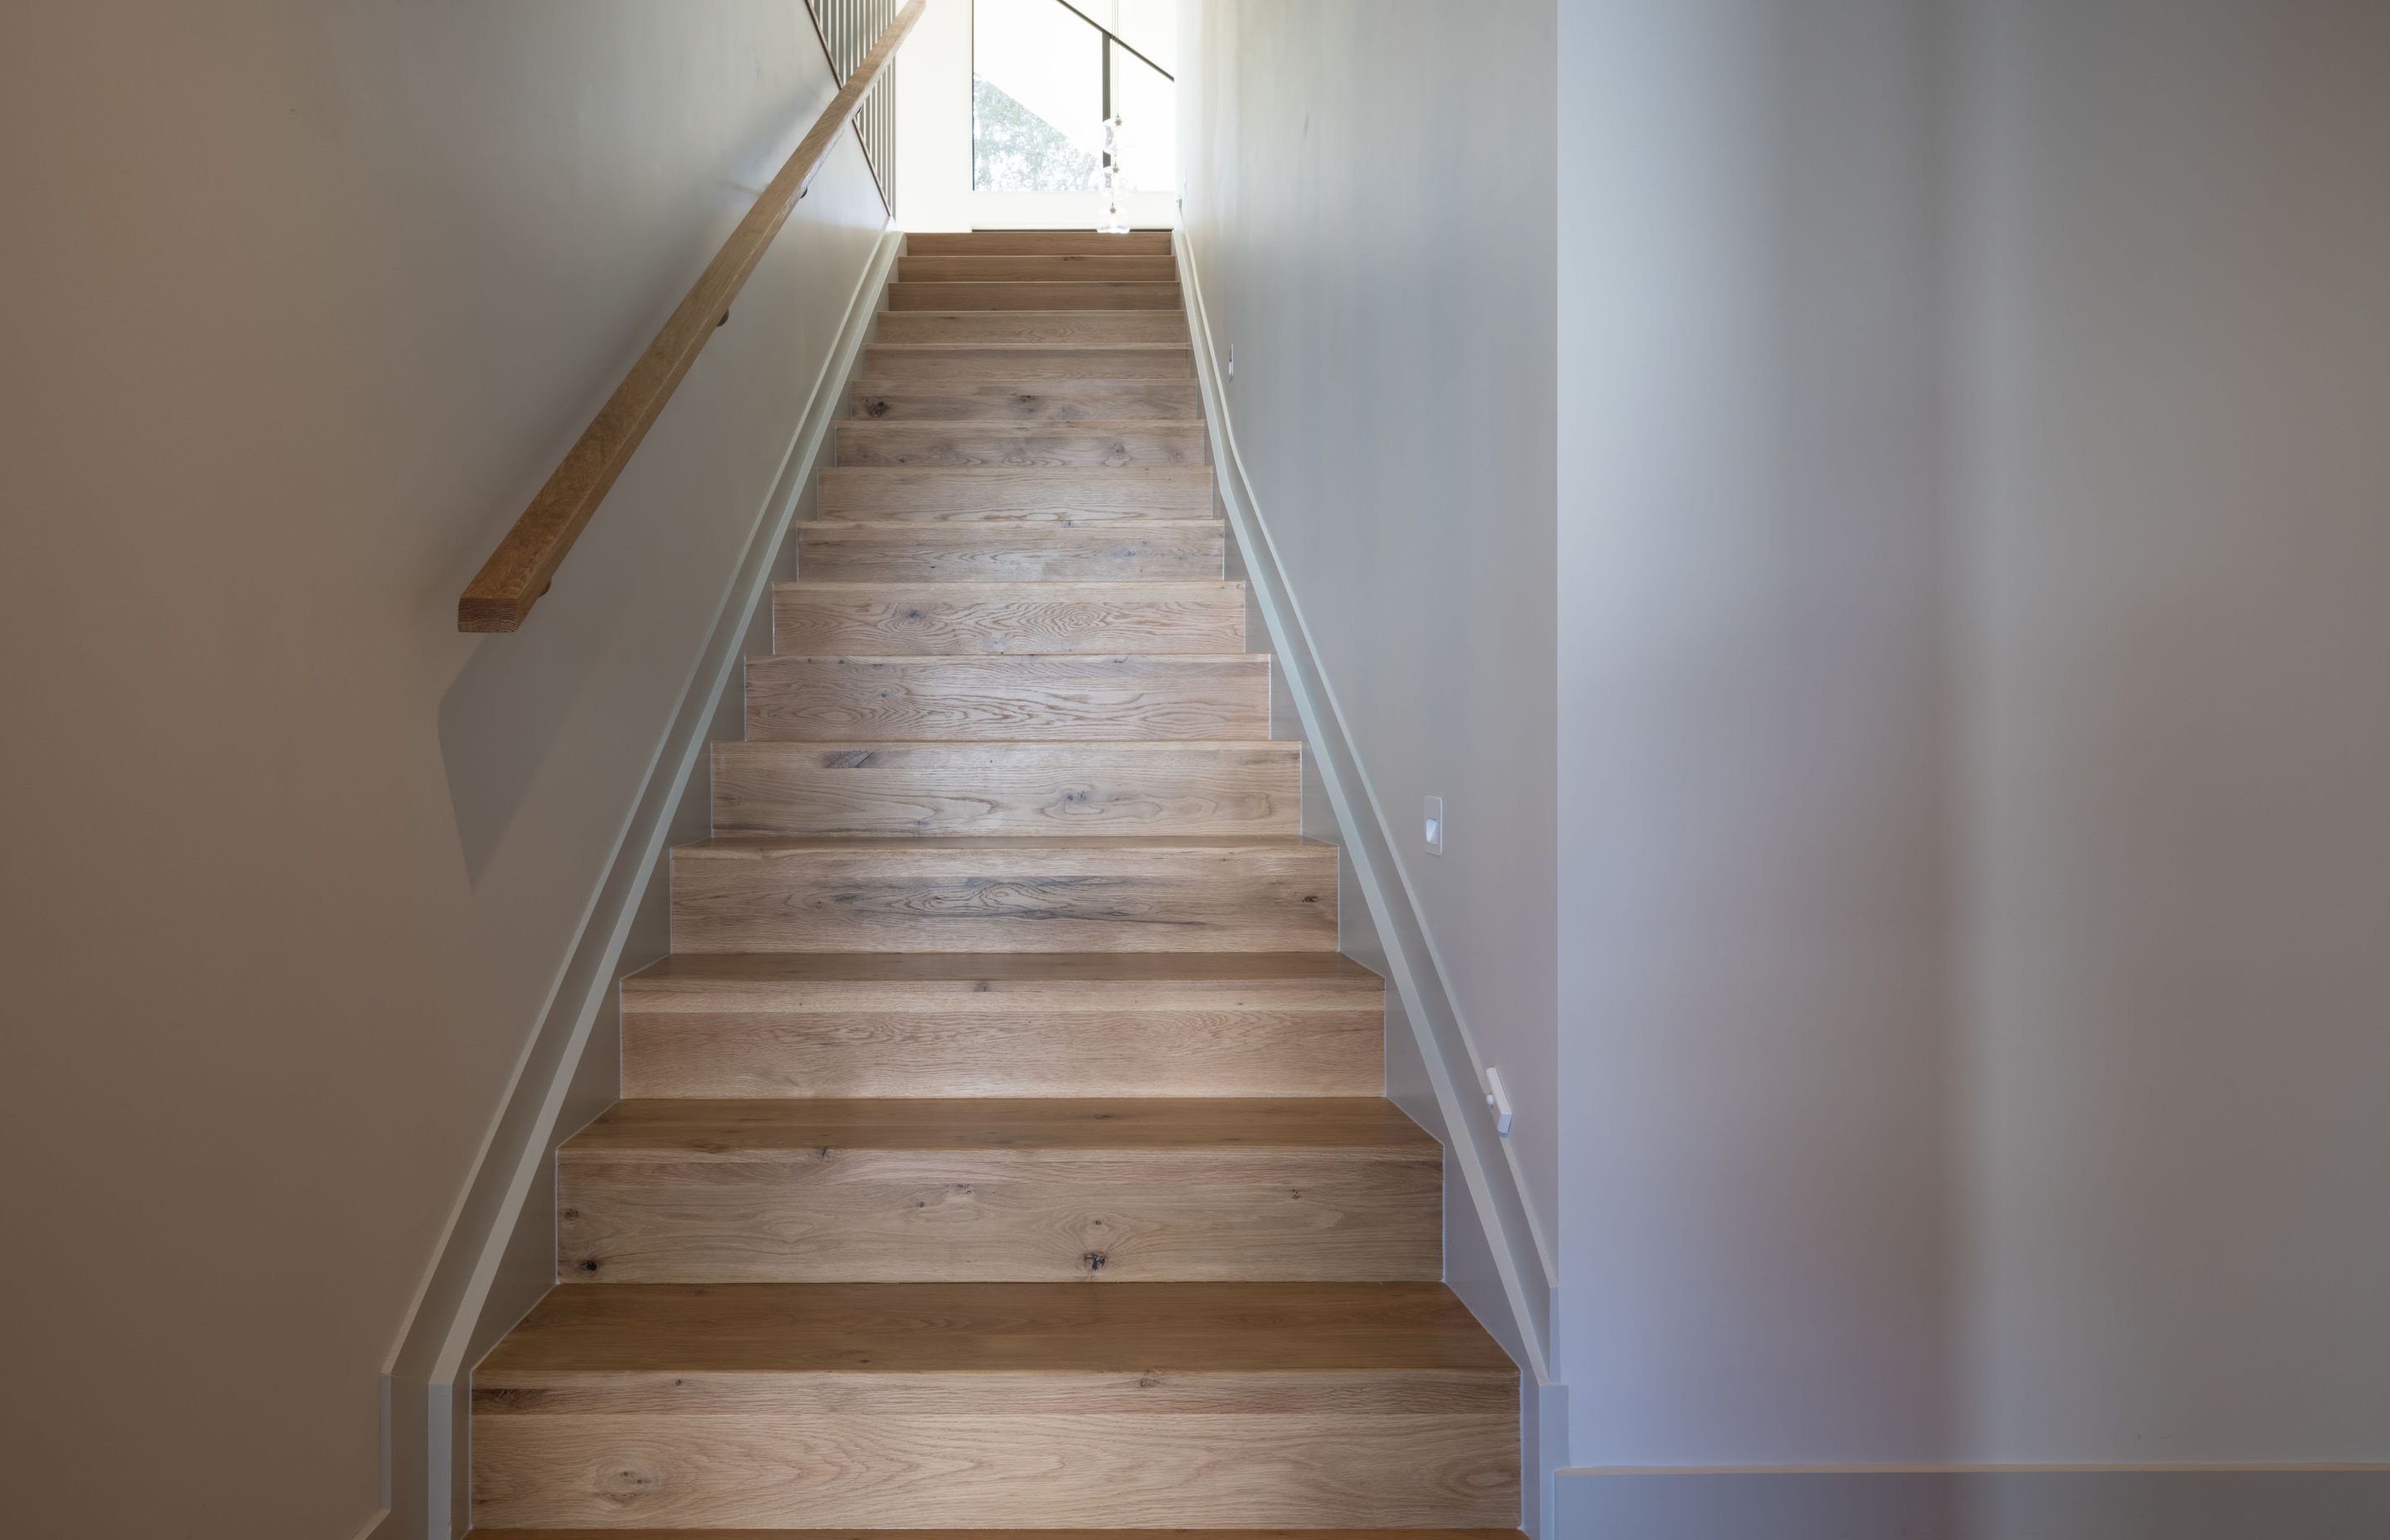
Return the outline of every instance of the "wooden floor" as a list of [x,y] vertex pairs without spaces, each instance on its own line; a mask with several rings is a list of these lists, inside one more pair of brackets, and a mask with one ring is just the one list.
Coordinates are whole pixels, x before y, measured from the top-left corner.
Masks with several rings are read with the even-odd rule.
[[993,232],[910,237],[798,545],[798,577],[775,594],[773,653],[749,661],[745,739],[713,746],[713,838],[673,854],[673,956],[624,982],[622,1102],[563,1146],[557,1163],[559,1286],[475,1370],[470,1490],[482,1540],[1092,1540],[1171,1530],[1188,1540],[1501,1540],[1519,1521],[1519,1373],[1441,1282],[1442,1149],[1383,1097],[1383,983],[1337,952],[1336,852],[1300,838],[1300,747],[1271,736],[1269,657],[1246,634],[1244,585],[1229,580],[1169,236]]

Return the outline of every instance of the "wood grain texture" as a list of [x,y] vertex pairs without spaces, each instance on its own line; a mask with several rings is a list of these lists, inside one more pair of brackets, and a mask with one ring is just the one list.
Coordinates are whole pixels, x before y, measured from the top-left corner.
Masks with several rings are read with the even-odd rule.
[[[1169,969],[1181,954],[1122,954],[1065,957],[1050,978],[1021,966],[1047,960],[1034,955],[983,956],[679,957],[626,983],[623,1003],[623,1093],[633,1097],[688,1097],[1368,1096],[1382,1087],[1383,982],[1364,971],[1272,975],[1268,964],[1350,963],[1335,954],[1192,956],[1193,968]],[[789,966],[809,962],[847,965],[830,978]],[[1087,964],[1134,963],[1118,977],[1092,972]],[[869,964],[950,964],[936,978],[916,966],[871,968]],[[1209,975],[1210,964],[1245,977]],[[706,974],[707,962],[739,965]]]
[[1117,347],[1144,345],[1177,352],[1181,366],[1172,373],[1192,375],[1191,335],[1185,313],[1176,310],[1138,311],[881,311],[876,316],[871,341],[880,346]]
[[625,1095],[691,1097],[1110,1097],[1137,1095],[1224,1097],[1362,1095],[1382,1085],[1383,1007],[1380,1004],[1336,1012],[1131,1008],[1068,1013],[927,1012],[668,1014],[632,1019],[624,1030],[623,1088]]
[[558,1165],[559,1277],[568,1283],[1098,1280],[1433,1281],[1440,1272],[1441,1147],[1390,1104],[1376,1098],[625,1100],[564,1144]]
[[906,954],[768,954],[668,956],[623,980],[626,1003],[647,1010],[798,1009],[878,1006],[897,1008],[958,1008],[964,1003],[999,1002],[999,1008],[1043,1009],[1102,1008],[1073,1002],[1150,1000],[1163,1008],[1224,1007],[1253,999],[1252,991],[1266,989],[1268,1001],[1286,1008],[1339,1008],[1359,997],[1378,998],[1384,981],[1341,953],[1103,953],[1021,956],[919,952]]
[[1208,463],[1208,440],[1201,423],[1172,420],[1086,422],[908,421],[845,419],[836,425],[836,463],[840,466],[1099,466],[1102,467],[1201,465]]
[[869,1151],[974,1156],[1029,1154],[1122,1155],[1338,1152],[1406,1159],[1439,1154],[1438,1143],[1392,1102],[1377,1096],[1342,1098],[1135,1098],[1061,1102],[1044,1098],[631,1099],[621,1101],[564,1143],[563,1154],[577,1166],[638,1166],[675,1172],[690,1166],[768,1163],[803,1171]]
[[864,1416],[760,1414],[696,1419],[660,1413],[477,1418],[472,1504],[479,1521],[494,1524],[664,1524],[824,1526],[1227,1526],[1494,1525],[1516,1522],[1519,1502],[1517,1412],[1455,1414],[1324,1413],[1138,1417],[1114,1412]]
[[[1155,1540],[1150,1531],[965,1531],[960,1528],[929,1528],[925,1531],[473,1531],[468,1540]],[[1520,1540],[1519,1531],[1173,1531],[1170,1540]]]
[[1196,383],[1188,379],[1058,379],[977,382],[865,379],[854,392],[853,416],[873,419],[919,420],[984,419],[1062,421],[1198,419],[1202,415]]
[[1173,247],[1168,230],[1131,231],[1120,236],[1072,230],[977,230],[969,232],[913,232],[906,236],[906,255],[1074,254],[1169,255]]
[[1298,835],[1300,746],[1289,741],[1277,743],[855,745],[724,742],[713,746],[713,831],[717,835],[885,837],[1075,835]]
[[672,955],[622,988],[623,1102],[567,1141],[558,1159],[559,1287],[489,1355],[473,1380],[475,1521],[533,1534],[764,1540],[1124,1540],[1166,1530],[1204,1540],[1519,1540],[1519,1375],[1441,1283],[1442,1148],[1384,1098],[1384,982],[1337,953],[1335,849],[1300,839],[1300,749],[1268,740],[1268,657],[1242,652],[1245,592],[1229,581],[1168,234],[994,233],[910,237],[797,546],[799,579],[774,591],[775,655],[748,661],[748,740],[713,746],[714,839],[672,853]]
[[[1147,520],[1045,523],[823,520],[798,525],[798,571],[806,581],[979,584],[1051,582],[1219,580],[1224,570],[1226,530],[1224,521]],[[1133,649],[1136,639],[1125,636],[1115,650]]]
[[982,1535],[996,1525],[1396,1524],[1516,1522],[1518,1372],[1441,1283],[1070,1283],[559,1287],[484,1360],[474,1376],[476,1523],[956,1525]]
[[774,652],[813,656],[1080,653],[1227,653],[1242,648],[1245,623],[1245,585],[1235,581],[956,583],[835,582],[809,578],[774,589]]
[[1143,468],[826,468],[819,473],[817,513],[822,520],[1112,520],[1134,518],[1207,519],[1214,516],[1212,475],[1207,466]]
[[835,1374],[867,1380],[926,1373],[1017,1372],[1068,1377],[1152,1374],[1161,1379],[1323,1373],[1444,1372],[1497,1376],[1515,1387],[1515,1367],[1443,1284],[1339,1283],[1274,1285],[1142,1284],[1091,1290],[1078,1284],[560,1288],[549,1293],[484,1359],[475,1373],[475,1389],[550,1387],[564,1374],[589,1374],[634,1384],[678,1376]]
[[888,308],[893,311],[1040,310],[1182,310],[1182,302],[1176,282],[899,282],[888,286]]
[[1262,738],[1268,737],[1268,655],[1220,655],[752,658],[746,665],[747,736],[757,740],[833,742],[1017,740],[1110,741]]
[[866,377],[882,383],[954,386],[974,381],[1075,380],[1111,379],[1192,381],[1192,349],[1166,342],[1070,345],[1066,340],[1041,343],[948,345],[908,343],[872,346],[864,351]]
[[672,934],[675,952],[880,951],[1332,951],[1336,944],[1334,847],[1282,838],[1164,838],[925,839],[899,843],[837,840],[715,840],[673,852]]
[[925,9],[926,0],[908,0],[769,183],[539,493],[497,545],[458,600],[458,627],[464,632],[508,632],[519,628],[751,276],[820,166]]
[[1000,253],[908,254],[899,257],[897,278],[902,281],[1131,281],[1177,282],[1176,261],[1170,254]]

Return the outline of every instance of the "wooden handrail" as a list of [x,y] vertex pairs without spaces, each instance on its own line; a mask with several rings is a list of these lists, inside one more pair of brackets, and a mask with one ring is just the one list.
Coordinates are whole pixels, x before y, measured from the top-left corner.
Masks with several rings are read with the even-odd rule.
[[714,330],[842,133],[924,10],[928,0],[908,0],[726,240],[693,287],[464,592],[458,602],[458,629],[469,634],[517,631]]

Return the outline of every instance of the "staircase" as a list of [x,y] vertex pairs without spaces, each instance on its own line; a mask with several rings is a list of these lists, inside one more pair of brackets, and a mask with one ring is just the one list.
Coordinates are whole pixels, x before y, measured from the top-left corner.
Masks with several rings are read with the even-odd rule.
[[475,1533],[495,1536],[902,1531],[1306,1530],[1326,1539],[1513,1531],[1520,1505],[1518,1371],[1441,1283],[1441,1148],[1382,1097],[1382,983],[1336,951],[1336,851],[1299,836],[1297,745],[1269,738],[1269,657],[1246,651],[1243,584],[1222,580],[1224,545],[1168,236],[986,233],[911,237],[800,547],[800,579],[776,593],[774,653],[749,664],[746,739],[714,746],[713,840],[674,853],[671,956],[623,986],[623,1100],[559,1152],[559,1285],[476,1370],[471,1436]]

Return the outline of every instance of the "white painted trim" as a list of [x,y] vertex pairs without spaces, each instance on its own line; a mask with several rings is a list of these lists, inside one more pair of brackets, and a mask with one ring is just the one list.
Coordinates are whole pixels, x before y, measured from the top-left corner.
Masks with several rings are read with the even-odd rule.
[[378,1540],[450,1540],[460,1498],[455,1456],[462,1431],[456,1421],[470,1344],[483,1321],[494,1281],[535,1185],[551,1174],[548,1151],[583,1053],[617,980],[623,946],[668,844],[672,823],[726,699],[742,687],[747,638],[780,570],[793,516],[842,407],[903,238],[892,226],[858,276],[837,342],[824,360],[737,571],[726,584],[705,644],[693,663],[675,710],[549,993],[539,1028],[524,1050],[423,1282],[398,1347],[387,1367],[382,1452],[385,1514],[367,1529]]
[[1664,1534],[1683,1540],[2336,1540],[2390,1534],[2390,1465],[2218,1465],[2196,1466],[1985,1465],[1575,1469],[1561,1471],[1552,1540]]
[[[1483,1108],[1483,1060],[1443,979],[1446,977],[1400,863],[1398,843],[1354,751],[1331,687],[1319,667],[1312,635],[1285,578],[1244,472],[1219,375],[1192,245],[1181,226],[1175,244],[1220,498],[1245,560],[1247,581],[1266,622],[1283,677],[1346,844],[1361,893],[1383,943],[1390,979],[1412,1027],[1448,1134],[1447,1160],[1459,1170],[1466,1199],[1482,1225],[1536,1385],[1552,1383],[1548,1328],[1556,1272],[1528,1208],[1515,1158],[1489,1128]],[[1455,1065],[1465,1065],[1475,1079],[1465,1092],[1458,1082]]]

